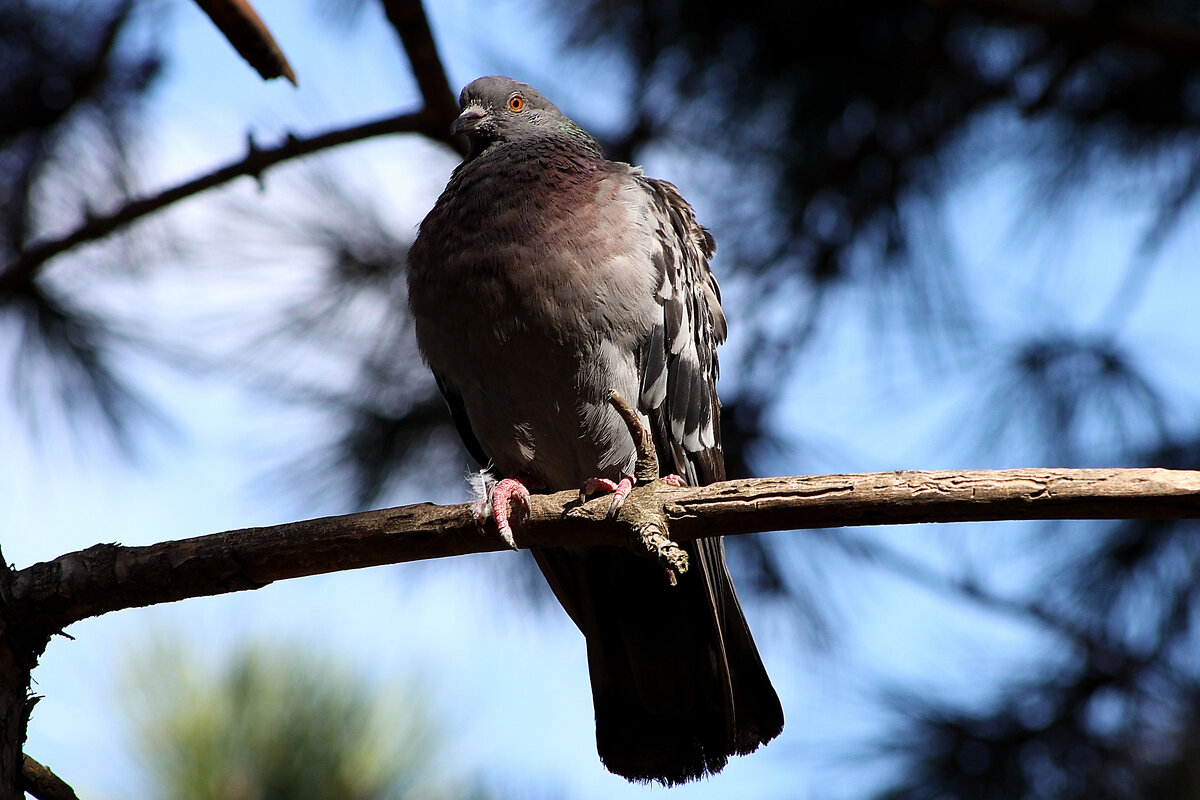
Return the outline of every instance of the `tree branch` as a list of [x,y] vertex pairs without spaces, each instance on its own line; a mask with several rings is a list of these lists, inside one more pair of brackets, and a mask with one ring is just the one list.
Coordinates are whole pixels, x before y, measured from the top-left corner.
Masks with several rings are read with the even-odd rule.
[[[701,487],[674,488],[659,482],[636,489],[616,521],[606,521],[607,497],[580,506],[577,491],[533,496],[529,518],[515,531],[520,547],[601,544],[624,546],[639,528],[639,514],[649,507],[666,520],[671,540],[682,541],[708,536],[795,529],[864,525],[1016,519],[1093,519],[1200,518],[1200,472],[1157,469],[1020,469],[1014,470],[950,472],[898,472],[738,480]],[[478,531],[469,506],[417,505],[220,533],[140,547],[98,545],[14,572],[7,602],[9,618],[21,620],[29,634],[49,635],[76,621],[116,610],[261,587],[278,580],[386,564],[508,549],[495,530]]]
[[109,214],[89,217],[83,224],[66,235],[35,241],[0,271],[0,294],[17,291],[30,283],[45,262],[81,244],[101,239],[121,228],[180,201],[243,176],[252,176],[260,180],[264,171],[285,161],[341,145],[385,134],[402,133],[418,133],[457,148],[448,130],[450,122],[442,117],[421,111],[391,116],[307,137],[289,134],[277,145],[261,148],[250,137],[246,156],[201,176],[170,187],[152,195],[129,199]]

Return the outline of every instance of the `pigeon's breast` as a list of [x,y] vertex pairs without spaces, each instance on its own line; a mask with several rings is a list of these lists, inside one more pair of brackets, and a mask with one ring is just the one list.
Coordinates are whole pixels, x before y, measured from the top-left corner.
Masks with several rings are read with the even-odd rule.
[[654,297],[657,279],[628,181],[605,172],[574,172],[541,164],[540,182],[517,170],[518,175],[466,175],[451,201],[440,201],[421,228],[410,273],[410,295],[421,348],[432,370],[461,396],[474,434],[501,473],[529,475],[555,489],[575,488],[590,476],[618,478],[631,473],[635,457],[631,436],[606,400],[612,389],[636,403],[640,390],[636,351],[660,311]]

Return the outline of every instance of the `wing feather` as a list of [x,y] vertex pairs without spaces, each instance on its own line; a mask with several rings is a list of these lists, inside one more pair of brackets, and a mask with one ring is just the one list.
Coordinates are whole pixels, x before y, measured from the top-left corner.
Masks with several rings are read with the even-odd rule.
[[720,304],[720,290],[708,264],[716,249],[712,235],[696,221],[694,212],[673,184],[666,181],[638,177],[649,196],[654,233],[652,263],[659,273],[657,298],[662,314],[643,341],[638,363],[642,368],[640,406],[650,419],[664,471],[677,471],[695,485],[725,478],[719,431],[719,402],[715,386],[719,370],[716,348],[726,339],[726,323]]

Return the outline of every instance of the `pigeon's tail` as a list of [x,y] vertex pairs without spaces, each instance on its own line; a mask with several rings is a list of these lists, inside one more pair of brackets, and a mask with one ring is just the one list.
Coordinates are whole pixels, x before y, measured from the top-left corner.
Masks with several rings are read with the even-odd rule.
[[595,712],[599,756],[608,769],[630,780],[676,784],[722,770],[731,755],[748,753],[775,737],[783,727],[783,713],[744,618],[725,563],[722,540],[715,538],[688,543],[689,567],[677,586],[670,586],[659,564],[620,548],[604,547],[535,549],[533,554],[561,603],[586,637]]

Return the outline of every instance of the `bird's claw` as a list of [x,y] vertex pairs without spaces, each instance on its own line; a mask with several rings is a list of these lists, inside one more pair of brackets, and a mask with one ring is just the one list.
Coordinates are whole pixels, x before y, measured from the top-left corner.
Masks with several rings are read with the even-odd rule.
[[511,549],[517,549],[510,521],[510,501],[516,501],[526,514],[530,508],[530,492],[528,486],[518,479],[506,478],[495,484],[487,500],[475,509],[475,519],[481,526],[489,515],[494,518],[500,536]]
[[623,477],[618,483],[605,478],[588,478],[580,491],[580,502],[586,501],[590,496],[603,492],[612,492],[612,497],[607,514],[608,518],[614,518],[620,510],[634,485],[634,480],[630,477]]
[[588,479],[579,490],[579,498],[580,502],[585,502],[593,495],[603,492],[615,492],[618,487],[617,483],[605,478],[594,477]]

